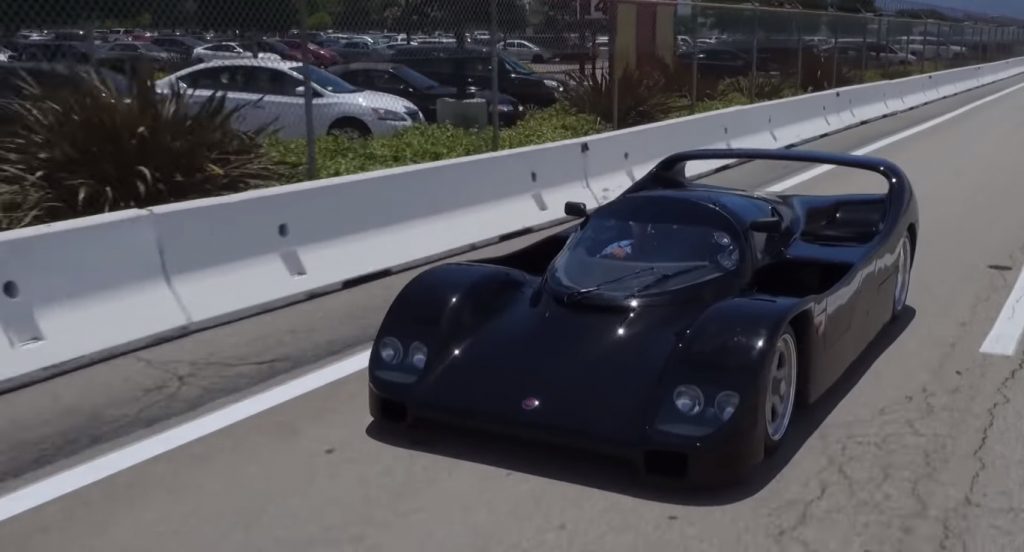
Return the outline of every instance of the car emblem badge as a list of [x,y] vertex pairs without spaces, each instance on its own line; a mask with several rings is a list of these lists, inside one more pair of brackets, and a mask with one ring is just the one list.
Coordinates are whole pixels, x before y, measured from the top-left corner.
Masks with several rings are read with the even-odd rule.
[[532,410],[536,408],[540,405],[540,401],[536,398],[532,397],[528,397],[522,401],[521,405],[524,410]]

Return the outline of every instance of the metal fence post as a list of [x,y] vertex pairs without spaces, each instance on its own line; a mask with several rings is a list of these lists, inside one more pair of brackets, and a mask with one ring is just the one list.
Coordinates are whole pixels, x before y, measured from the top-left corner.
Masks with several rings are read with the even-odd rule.
[[497,0],[490,0],[490,23],[491,45],[491,89],[492,93],[491,112],[492,133],[491,138],[492,151],[500,150],[499,109],[499,77],[497,44],[498,46]]
[[760,12],[759,5],[754,4],[754,23],[752,49],[752,62],[750,80],[750,99],[751,103],[756,102],[756,92],[758,81],[758,43],[760,20]]
[[868,40],[868,35],[869,31],[868,26],[868,21],[864,19],[863,31],[862,54],[861,82],[866,82],[867,78],[866,71],[867,73],[868,46],[867,48]]
[[301,36],[300,41],[303,48],[302,57],[304,80],[304,104],[307,151],[307,168],[306,173],[308,181],[316,179],[318,174],[316,155],[316,137],[313,125],[313,103],[310,60],[311,56],[308,41],[308,12],[306,4],[307,0],[297,0],[300,20],[299,25]]
[[888,34],[889,27],[886,24],[885,28],[885,37],[883,40],[883,26],[884,22],[882,19],[878,19],[877,24],[877,29],[876,38],[878,45],[884,47],[882,51],[884,54],[884,64],[886,72],[890,67],[890,57],[887,50],[889,45]]
[[691,22],[694,36],[693,41],[691,68],[691,76],[692,80],[691,87],[691,113],[696,113],[698,101],[698,80],[699,78],[697,40],[699,20],[699,16],[698,12],[699,8],[696,4],[691,4]]
[[612,89],[612,127],[615,131],[619,129],[619,79],[617,75],[617,67],[620,62],[615,54],[617,36],[618,20],[618,4],[617,0],[608,0],[608,8],[610,25],[609,40],[609,60],[610,82]]
[[798,24],[794,20],[794,27],[797,40],[797,75],[796,86],[799,93],[803,92],[802,88],[803,66],[803,51],[802,32]]
[[924,28],[922,34],[922,55],[921,57],[920,70],[923,74],[926,70],[926,64],[928,45],[928,27],[929,21],[925,19]]
[[832,89],[836,88],[838,84],[837,80],[838,78],[838,51],[839,29],[838,24],[834,22],[832,28],[833,35],[832,62]]

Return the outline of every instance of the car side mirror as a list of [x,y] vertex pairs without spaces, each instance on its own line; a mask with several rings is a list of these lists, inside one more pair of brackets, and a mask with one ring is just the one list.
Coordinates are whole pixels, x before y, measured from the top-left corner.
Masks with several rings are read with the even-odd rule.
[[582,202],[574,202],[570,201],[565,204],[564,212],[568,216],[578,218],[585,218],[588,214],[586,204]]
[[295,95],[298,96],[305,96],[305,93],[306,89],[304,86],[300,86],[295,89]]
[[750,222],[749,229],[754,232],[773,234],[781,233],[783,229],[783,223],[780,218],[773,217],[769,218],[757,219]]

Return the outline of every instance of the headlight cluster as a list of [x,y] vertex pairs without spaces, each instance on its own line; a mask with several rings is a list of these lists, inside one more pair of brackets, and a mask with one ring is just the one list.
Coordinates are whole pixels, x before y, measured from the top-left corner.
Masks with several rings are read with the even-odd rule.
[[428,347],[423,343],[418,341],[412,342],[406,351],[401,341],[396,338],[388,336],[381,339],[378,343],[376,353],[385,365],[376,374],[383,378],[402,383],[410,383],[418,378],[420,373],[426,366],[428,358]]
[[371,108],[374,114],[378,120],[396,122],[405,122],[409,120],[405,115],[397,111],[380,108]]
[[[677,409],[686,416],[698,416],[704,411],[705,405],[704,395],[700,388],[694,385],[680,385],[673,391],[673,401]],[[736,392],[729,390],[718,392],[713,404],[713,413],[723,422],[731,418],[738,406],[740,397]]]
[[740,395],[732,390],[699,386],[691,384],[683,384],[676,386],[661,408],[656,425],[660,429],[667,432],[693,437],[701,437],[709,434],[731,419],[737,410],[740,402]]

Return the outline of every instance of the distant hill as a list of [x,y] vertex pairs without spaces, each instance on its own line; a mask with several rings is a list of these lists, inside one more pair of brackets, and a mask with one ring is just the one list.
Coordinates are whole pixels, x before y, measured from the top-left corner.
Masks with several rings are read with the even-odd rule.
[[929,0],[929,3],[940,6],[974,12],[979,12],[994,15],[1004,15],[1014,17],[1024,18],[1024,3],[1019,0]]

